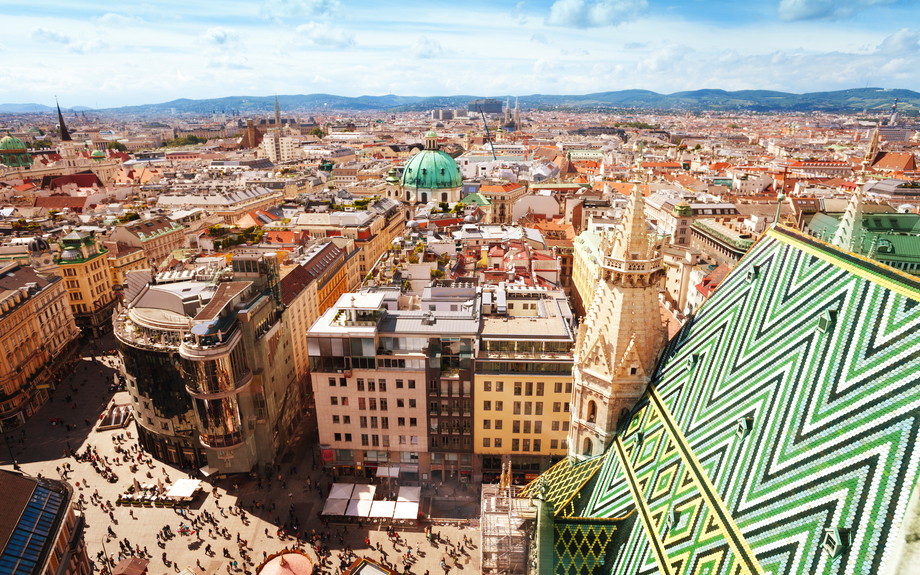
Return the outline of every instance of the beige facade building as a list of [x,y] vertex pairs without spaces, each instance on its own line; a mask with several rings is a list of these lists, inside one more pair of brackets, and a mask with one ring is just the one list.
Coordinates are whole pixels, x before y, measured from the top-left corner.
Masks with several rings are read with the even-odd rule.
[[126,283],[126,276],[127,272],[150,267],[146,258],[143,248],[139,247],[135,247],[124,243],[115,241],[107,241],[102,243],[107,252],[107,256],[111,280],[113,286],[124,286]]
[[57,262],[60,267],[60,273],[64,281],[76,325],[88,335],[98,337],[110,328],[110,320],[116,300],[112,290],[111,275],[108,266],[107,251],[101,247],[95,235],[74,231],[60,240],[61,248]]
[[490,201],[492,206],[490,223],[497,224],[513,224],[512,215],[514,204],[527,193],[527,188],[523,184],[517,183],[502,183],[498,184],[483,184],[479,189],[479,193],[484,196]]
[[575,350],[574,387],[572,397],[572,419],[569,437],[569,456],[581,459],[603,454],[614,438],[618,421],[630,410],[647,387],[658,355],[667,340],[667,331],[661,320],[657,292],[664,273],[659,245],[648,235],[644,212],[644,201],[640,187],[636,185],[631,196],[620,228],[612,241],[604,240],[601,244],[601,278],[585,319],[579,329]]
[[175,250],[185,247],[185,228],[179,223],[164,216],[150,219],[133,221],[126,224],[118,225],[109,237],[110,241],[120,242],[129,246],[143,249],[147,265],[155,268],[168,259]]
[[0,271],[0,348],[3,352],[0,356],[0,431],[12,430],[25,422],[48,398],[49,390],[56,388],[59,371],[63,370],[76,347],[79,331],[74,322],[63,281],[52,273],[55,269],[47,243],[39,239],[30,245],[30,260],[39,269],[9,262]]
[[[563,292],[532,288],[488,286],[483,295],[483,315],[474,376],[474,452],[480,455],[481,467],[473,478],[489,484],[497,479],[504,463],[510,462],[516,479],[522,482],[530,480],[566,455],[570,418],[574,333],[574,319]],[[506,311],[498,313],[503,304]]]

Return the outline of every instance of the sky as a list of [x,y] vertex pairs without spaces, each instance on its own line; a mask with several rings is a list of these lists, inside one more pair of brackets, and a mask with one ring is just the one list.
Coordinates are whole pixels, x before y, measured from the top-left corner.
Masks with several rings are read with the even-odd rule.
[[54,0],[2,0],[0,8],[0,103],[38,103],[52,106],[56,95],[63,106],[102,108],[224,96],[326,93],[348,96],[395,94],[404,96],[574,94],[643,88],[663,93],[707,88],[776,90],[799,93],[869,86],[920,90],[920,3],[915,0],[679,0],[467,0],[456,2],[404,0],[397,2],[362,0],[173,0],[129,2]]

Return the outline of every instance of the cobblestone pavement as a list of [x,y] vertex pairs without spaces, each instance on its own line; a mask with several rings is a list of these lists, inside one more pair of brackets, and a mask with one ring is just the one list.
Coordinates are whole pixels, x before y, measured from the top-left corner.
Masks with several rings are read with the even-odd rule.
[[[211,494],[191,508],[185,519],[175,509],[115,507],[112,518],[90,499],[97,489],[102,501],[113,501],[131,485],[136,474],[139,483],[151,483],[168,476],[172,481],[188,476],[182,470],[154,460],[153,470],[144,465],[133,475],[125,464],[111,466],[119,478],[118,483],[108,483],[88,465],[65,455],[69,446],[79,453],[91,445],[112,462],[117,454],[113,438],[125,433],[124,447],[136,446],[134,422],[126,429],[98,432],[94,430],[100,414],[113,400],[119,404],[130,402],[126,392],[111,393],[108,388],[118,367],[113,355],[93,355],[93,345],[85,347],[73,373],[53,393],[53,400],[45,404],[21,429],[25,430],[24,443],[20,443],[20,428],[11,432],[13,454],[25,474],[58,478],[57,469],[68,463],[73,471],[65,477],[75,488],[75,499],[83,493],[86,503],[86,545],[97,570],[102,566],[96,555],[103,549],[118,561],[120,541],[126,540],[149,552],[149,574],[171,574],[188,567],[201,574],[255,572],[255,568],[242,562],[236,542],[237,534],[249,543],[249,555],[257,567],[264,556],[293,545],[293,539],[279,540],[273,523],[280,515],[286,520],[291,506],[302,531],[324,530],[318,516],[324,503],[315,486],[320,485],[326,495],[331,479],[312,469],[313,447],[316,443],[315,416],[302,422],[299,433],[281,467],[283,487],[274,475],[271,488],[259,489],[256,480],[228,478],[214,482],[218,497]],[[447,544],[429,545],[422,532],[397,531],[405,543],[394,548],[383,527],[361,528],[349,525],[340,542],[337,533],[343,526],[328,525],[333,567],[328,563],[324,572],[335,573],[338,565],[337,554],[348,545],[359,555],[378,560],[385,559],[403,572],[402,556],[411,547],[410,574],[444,574],[439,564],[445,559],[450,573],[480,573],[479,530],[448,525],[435,525],[432,530],[455,544],[464,536],[473,538],[473,549],[467,547],[456,566],[447,554]],[[178,535],[178,527],[204,511],[210,512],[231,534],[230,539],[204,534],[189,536]],[[467,496],[447,484],[440,489],[439,497],[452,497],[465,512],[476,512],[479,503],[474,491]],[[248,525],[227,509],[237,503],[248,509],[256,501],[262,508],[246,513]],[[167,524],[176,536],[167,541],[164,548],[157,547],[156,533]],[[115,348],[111,335],[95,343],[99,352]],[[8,450],[1,444],[0,468],[12,469]],[[50,424],[54,417],[76,426],[70,430]],[[369,538],[372,548],[381,543],[383,552],[369,550],[364,539]],[[110,525],[117,538],[105,539]],[[204,548],[210,543],[215,555],[206,555]],[[307,554],[316,561],[314,551],[308,547]],[[233,559],[239,563],[237,571],[232,568]],[[224,547],[233,558],[223,557]],[[314,489],[306,487],[309,476]],[[274,503],[276,512],[267,511]],[[164,551],[169,565],[162,561]]]

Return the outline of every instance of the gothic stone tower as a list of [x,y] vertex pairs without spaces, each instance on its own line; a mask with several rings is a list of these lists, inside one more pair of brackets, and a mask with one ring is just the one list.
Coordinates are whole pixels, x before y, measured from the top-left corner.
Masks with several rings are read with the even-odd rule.
[[666,329],[661,319],[657,291],[663,271],[662,258],[652,237],[647,233],[642,192],[638,183],[634,188],[619,230],[612,241],[604,240],[600,250],[604,254],[597,288],[585,319],[580,327],[576,342],[574,376],[569,443],[569,456],[578,460],[604,453],[614,438],[618,422],[635,404],[647,387],[658,356],[667,339]]

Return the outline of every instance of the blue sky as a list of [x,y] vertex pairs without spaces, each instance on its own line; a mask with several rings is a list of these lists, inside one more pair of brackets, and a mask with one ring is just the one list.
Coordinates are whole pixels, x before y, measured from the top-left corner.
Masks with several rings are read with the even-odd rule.
[[109,2],[105,0],[81,3],[70,0],[4,0],[0,5],[0,103],[53,103],[56,94],[64,106],[106,107],[236,95],[299,94],[321,92],[343,95],[570,94],[637,88],[665,93],[704,88],[776,90],[802,92],[872,86],[920,90],[920,3],[909,0],[782,0],[761,1],[551,0],[438,2],[434,1],[302,0]]

